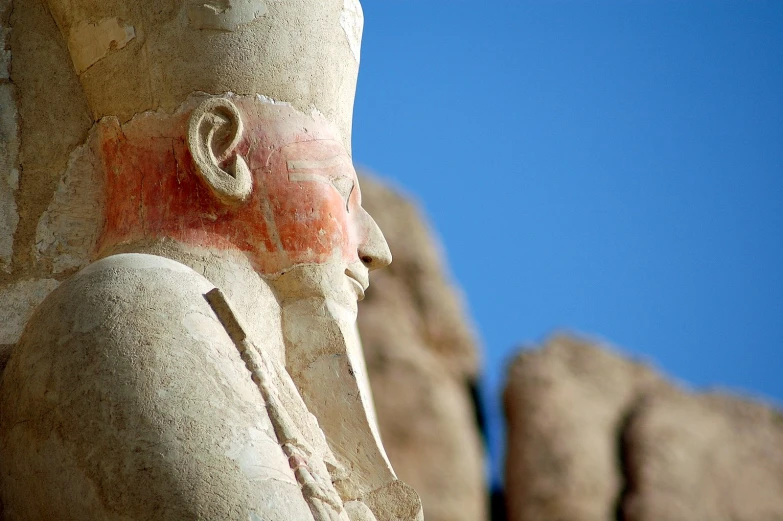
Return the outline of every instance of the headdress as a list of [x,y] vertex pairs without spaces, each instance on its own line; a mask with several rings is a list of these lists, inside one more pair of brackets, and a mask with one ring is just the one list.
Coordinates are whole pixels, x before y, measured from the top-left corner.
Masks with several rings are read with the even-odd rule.
[[124,121],[141,112],[152,110],[174,111],[191,93],[199,91],[214,94],[229,92],[246,95],[259,94],[278,101],[290,103],[305,113],[316,108],[339,129],[347,145],[350,141],[350,129],[358,66],[363,17],[357,0],[48,0],[51,11],[65,39],[94,117],[115,116]]

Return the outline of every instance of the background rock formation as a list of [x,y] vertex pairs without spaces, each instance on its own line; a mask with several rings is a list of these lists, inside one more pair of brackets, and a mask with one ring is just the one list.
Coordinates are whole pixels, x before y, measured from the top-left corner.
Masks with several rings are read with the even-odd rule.
[[363,206],[374,216],[389,243],[394,259],[388,268],[374,272],[366,299],[361,303],[358,322],[363,343],[384,446],[399,477],[414,487],[421,496],[427,521],[479,521],[487,517],[487,505],[483,453],[471,392],[476,380],[479,366],[478,351],[470,320],[463,308],[462,299],[448,279],[439,246],[415,206],[405,197],[365,175],[361,180]]
[[629,521],[669,520],[674,521],[708,520],[723,521],[762,521],[783,519],[783,415],[760,404],[721,394],[693,395],[674,388],[665,388],[644,397],[635,410],[623,435],[623,450],[627,457],[627,487],[623,503],[624,518]]
[[644,388],[657,383],[658,379],[649,369],[617,357],[599,348],[571,338],[559,336],[554,338],[541,350],[523,352],[510,368],[508,384],[505,395],[505,406],[509,429],[506,478],[506,493],[510,520],[554,520],[605,521],[614,518],[615,504],[623,483],[621,470],[618,464],[618,435],[630,410]]
[[763,405],[718,393],[694,394],[680,390],[644,365],[625,359],[603,347],[568,336],[556,335],[540,349],[523,351],[511,366],[504,398],[509,431],[506,476],[506,493],[510,520],[629,521],[769,521],[783,518],[783,415]]

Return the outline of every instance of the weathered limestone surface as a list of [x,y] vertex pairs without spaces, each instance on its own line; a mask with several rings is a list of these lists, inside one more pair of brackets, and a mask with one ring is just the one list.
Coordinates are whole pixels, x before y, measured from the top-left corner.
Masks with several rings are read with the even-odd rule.
[[384,445],[400,478],[409,483],[420,493],[427,518],[431,521],[478,521],[487,517],[483,451],[468,388],[476,379],[479,363],[477,342],[460,296],[447,276],[445,264],[436,240],[415,205],[407,198],[368,175],[362,176],[363,202],[384,230],[395,260],[388,269],[372,273],[372,286],[360,306],[359,323]]
[[11,0],[2,0],[0,3],[0,81],[9,80],[9,73],[11,57],[11,52],[9,47],[10,25],[10,18]]
[[105,223],[104,215],[105,211],[104,179],[101,162],[96,147],[95,132],[91,132],[86,142],[72,150],[67,166],[61,176],[47,209],[41,216],[36,230],[33,257],[38,263],[44,265],[56,275],[72,272],[86,265],[94,258],[99,237]]
[[40,280],[20,281],[0,289],[0,302],[2,302],[3,320],[0,324],[0,344],[15,344],[18,340],[25,323],[32,315],[33,311],[47,295],[57,287],[59,283],[53,279],[38,279]]
[[658,379],[652,371],[642,365],[628,361],[588,342],[562,335],[551,338],[540,350],[524,350],[510,367],[504,399],[508,428],[506,472],[506,495],[510,520],[541,521],[564,519],[579,521],[607,521],[614,518],[617,500],[623,488],[623,475],[619,463],[618,436],[634,404],[644,389],[657,383]]
[[0,515],[7,521],[83,519],[311,519],[315,521],[422,520],[421,502],[415,491],[396,477],[381,444],[356,325],[357,302],[367,290],[369,271],[389,265],[389,249],[376,223],[361,206],[360,190],[350,155],[351,120],[363,22],[359,0],[222,0],[218,2],[95,0],[24,0],[14,4],[0,0],[0,368]]
[[[363,14],[358,0],[330,1],[328,27],[323,9],[312,9],[309,0],[274,2],[259,0],[223,0],[216,2],[171,1],[157,4],[155,9],[148,9],[145,3],[130,2],[120,7],[97,0],[75,3],[50,0],[52,15],[60,27],[67,28],[67,46],[90,104],[93,119],[115,115],[123,122],[144,111],[160,109],[169,112],[176,110],[183,98],[194,92],[231,92],[242,95],[261,95],[290,103],[304,113],[316,108],[334,123],[346,147],[350,148],[352,113],[358,65],[356,47],[361,41]],[[202,66],[198,71],[190,66],[193,56],[199,56]],[[337,31],[332,24],[332,13],[336,13]],[[317,49],[309,42],[319,42]]]
[[19,182],[18,160],[19,148],[18,116],[16,102],[15,90],[10,81],[9,73],[11,57],[10,44],[10,0],[1,0],[0,5],[0,272],[10,272],[13,252],[13,238],[18,222],[18,218],[15,195]]
[[511,366],[504,398],[509,431],[506,482],[510,521],[565,519],[576,521],[649,521],[664,520],[713,521],[769,521],[783,518],[783,415],[763,405],[726,395],[689,393],[670,383],[648,367],[626,359],[602,345],[559,334],[549,339],[541,349],[523,351]]
[[[62,36],[43,0],[15,1],[11,19],[12,80],[16,93],[20,125],[19,186],[16,197],[20,219],[14,239],[13,272],[11,280],[51,278],[53,258],[36,254],[37,232],[41,218],[48,208],[56,191],[64,176],[73,152],[87,141],[89,130],[94,123]],[[100,215],[89,198],[92,192],[85,192],[84,204]],[[76,271],[72,270],[54,276],[61,280]]]
[[15,196],[19,183],[18,154],[18,130],[14,87],[0,78],[0,272],[10,272],[13,253],[13,237],[19,220],[17,210]]
[[628,486],[623,504],[625,519],[632,521],[690,521],[694,520],[727,521],[767,521],[783,519],[783,414],[760,404],[730,396],[715,393],[695,395],[675,389],[665,389],[645,397],[634,412],[624,435]]
[[[103,175],[94,148],[95,133],[88,132],[93,122],[66,47],[58,29],[42,0],[26,0],[11,11],[11,0],[4,0],[0,5],[0,35],[3,39],[3,52],[0,56],[0,198],[0,287],[3,294],[16,296],[0,302],[0,318],[3,342],[16,343],[31,312],[55,285],[86,265],[94,256],[98,235],[103,225],[104,203]],[[30,289],[25,297],[20,294],[25,288]]]

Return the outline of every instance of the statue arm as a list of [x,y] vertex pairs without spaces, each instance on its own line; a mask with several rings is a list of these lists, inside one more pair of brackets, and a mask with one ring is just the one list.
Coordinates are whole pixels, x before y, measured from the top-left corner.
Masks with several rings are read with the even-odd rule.
[[34,314],[6,369],[0,389],[0,426],[2,469],[0,493],[7,512],[13,510],[19,517],[49,520],[115,520],[120,512],[124,519],[254,519],[312,519],[294,475],[273,431],[263,400],[231,340],[202,295],[213,288],[204,278],[172,260],[142,259],[153,264],[148,269],[111,264],[89,268],[60,286]]

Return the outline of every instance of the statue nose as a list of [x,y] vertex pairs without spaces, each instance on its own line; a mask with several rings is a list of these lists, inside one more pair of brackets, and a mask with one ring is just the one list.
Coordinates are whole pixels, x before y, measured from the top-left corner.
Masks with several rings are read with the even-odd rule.
[[361,209],[366,233],[364,241],[358,246],[358,255],[363,264],[371,271],[388,266],[392,261],[392,255],[388,245],[379,227],[372,217],[363,209]]

